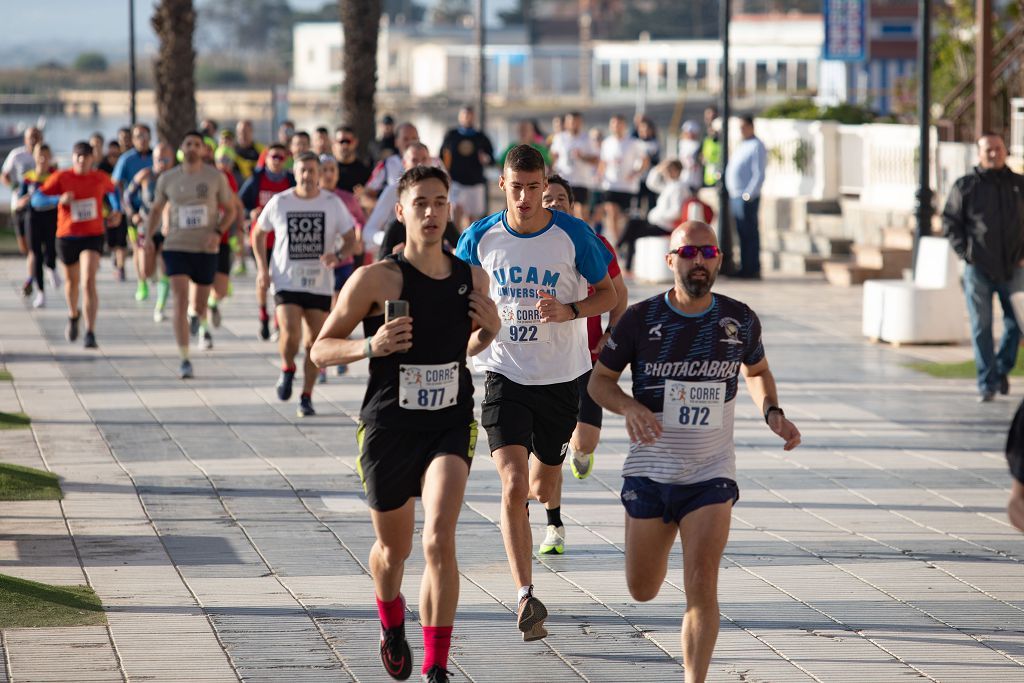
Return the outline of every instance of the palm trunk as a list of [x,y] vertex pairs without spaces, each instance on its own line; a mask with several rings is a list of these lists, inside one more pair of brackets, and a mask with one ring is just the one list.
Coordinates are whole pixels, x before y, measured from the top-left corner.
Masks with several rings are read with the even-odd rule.
[[368,144],[375,138],[375,97],[377,73],[376,59],[379,27],[381,15],[381,0],[339,0],[339,9],[344,39],[343,52],[343,82],[341,88],[341,109],[344,122],[352,126],[357,134],[360,142],[359,155],[365,156]]
[[193,43],[196,16],[192,0],[159,0],[155,7],[151,22],[160,42],[158,55],[154,63],[155,83],[155,94],[157,106],[157,133],[158,139],[177,147],[185,133],[196,127],[196,110],[194,72],[195,54]]

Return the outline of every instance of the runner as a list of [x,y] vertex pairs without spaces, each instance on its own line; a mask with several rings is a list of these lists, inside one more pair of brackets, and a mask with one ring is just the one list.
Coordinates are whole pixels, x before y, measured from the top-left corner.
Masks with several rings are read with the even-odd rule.
[[402,159],[409,145],[420,140],[417,128],[412,123],[403,123],[396,128],[395,135],[395,145],[399,153],[388,155],[375,166],[371,177],[364,186],[364,190],[370,197],[377,198],[386,186],[397,183],[404,171]]
[[[181,358],[179,376],[184,379],[193,377],[193,368],[189,358],[189,336],[199,330],[190,330],[189,311],[193,313],[196,322],[205,318],[208,295],[216,273],[220,240],[236,217],[235,203],[224,174],[202,161],[204,142],[201,132],[190,131],[184,135],[180,147],[185,159],[181,165],[162,172],[157,180],[155,199],[147,221],[146,249],[155,252],[155,235],[160,217],[167,206],[167,221],[164,227],[163,259],[174,297],[174,331]],[[195,284],[190,293],[190,282]]]
[[[315,153],[306,151],[296,159],[297,186],[273,196],[260,214],[254,229],[253,242],[256,257],[258,285],[263,289],[273,284],[276,316],[281,332],[279,341],[282,369],[276,388],[279,400],[286,401],[291,397],[296,367],[294,359],[304,338],[305,354],[303,386],[297,413],[299,417],[313,416],[312,392],[319,373],[310,356],[310,349],[330,311],[334,267],[351,255],[354,243],[354,219],[338,196],[320,189],[320,161]],[[269,260],[265,233],[279,233]]]
[[[122,206],[133,206],[137,203],[139,208],[131,218],[132,224],[137,227],[133,246],[137,262],[136,267],[141,270],[140,283],[156,279],[157,295],[153,315],[154,322],[160,323],[165,319],[164,311],[170,288],[170,281],[166,274],[160,255],[164,238],[163,232],[159,230],[153,235],[154,249],[146,249],[146,227],[155,197],[157,179],[162,172],[174,166],[175,162],[175,154],[170,145],[162,142],[157,144],[153,151],[153,166],[141,169],[128,184],[125,190],[125,196],[122,200]],[[148,283],[144,292],[148,297]],[[140,300],[137,292],[136,299]]]
[[[527,641],[545,637],[546,608],[532,593],[532,536],[526,504],[529,496],[545,504],[554,493],[576,421],[579,400],[576,380],[590,369],[584,318],[611,310],[617,298],[606,268],[611,257],[586,224],[571,216],[542,208],[542,196],[547,184],[543,157],[530,145],[519,145],[508,152],[499,185],[506,195],[507,209],[474,223],[460,238],[455,255],[495,275],[489,290],[501,313],[503,325],[497,341],[473,362],[477,370],[486,370],[485,396],[482,405],[482,419],[502,484],[501,529],[512,576],[517,590],[518,626]],[[532,469],[528,460],[531,452],[537,457]],[[595,287],[595,294],[587,296],[588,283]]]
[[[334,284],[331,305],[332,310],[337,301],[338,296],[345,283],[358,265],[363,263],[365,249],[362,240],[362,232],[366,222],[365,213],[354,194],[337,187],[339,163],[332,155],[324,154],[319,157],[321,167],[320,184],[321,189],[336,194],[342,201],[354,220],[354,242],[352,256],[341,261],[334,268]],[[348,366],[339,364],[336,368],[337,376],[345,375]],[[320,383],[326,383],[327,369],[320,369]]]
[[617,245],[626,218],[635,207],[640,189],[640,179],[649,166],[649,160],[640,141],[627,135],[626,120],[622,115],[613,115],[609,122],[609,134],[601,144],[598,171],[604,192],[604,210],[607,218],[604,224],[609,241]]
[[588,133],[583,127],[583,117],[580,112],[574,111],[567,114],[564,119],[564,129],[555,135],[550,151],[553,171],[567,180],[571,187],[571,195],[574,199],[573,214],[589,223],[589,190],[599,157],[599,146],[592,141]]
[[0,170],[0,180],[12,190],[11,203],[11,212],[19,253],[26,256],[26,277],[23,283],[22,292],[25,297],[31,297],[34,267],[32,253],[26,234],[26,221],[28,208],[19,209],[17,205],[17,191],[24,179],[24,174],[35,167],[34,149],[43,139],[42,133],[37,127],[30,127],[25,130],[23,138],[24,144],[15,148],[7,155]]
[[359,139],[355,133],[354,129],[348,126],[340,126],[335,130],[334,153],[338,161],[338,188],[355,194],[361,192],[361,188],[370,178],[372,169],[357,156]]
[[[415,530],[415,497],[421,497],[423,512],[422,533],[425,564],[421,588],[419,618],[423,626],[425,656],[421,669],[425,682],[448,683],[446,668],[459,592],[459,576],[456,555],[456,525],[475,448],[477,427],[473,419],[473,384],[465,359],[487,347],[500,326],[496,308],[487,293],[488,277],[482,269],[470,266],[441,251],[441,228],[448,220],[448,177],[441,169],[418,166],[404,173],[399,183],[398,217],[406,223],[409,238],[403,252],[356,271],[346,286],[312,350],[314,361],[322,367],[369,358],[370,376],[360,416],[358,464],[376,536],[369,558],[381,624],[380,657],[389,676],[402,681],[410,677],[414,661],[405,634],[405,601],[400,589]],[[386,301],[408,301],[408,314],[385,322]],[[361,320],[367,339],[347,339]]]
[[485,214],[486,180],[484,176],[484,168],[494,163],[494,153],[491,141],[483,132],[475,129],[475,112],[472,106],[465,105],[461,108],[458,115],[458,127],[447,131],[441,146],[441,158],[452,179],[450,202],[454,213],[453,220],[460,232]]
[[[396,224],[401,225],[400,221],[396,219],[395,206],[398,202],[397,193],[397,185],[387,185],[382,191],[362,230],[362,239],[366,249],[372,254],[377,252],[386,237],[389,226]],[[428,148],[420,142],[414,142],[409,144],[401,158],[403,165],[403,172],[420,165],[427,166],[432,165]],[[380,253],[380,258],[392,253],[392,249],[388,248],[386,252]]]
[[[623,467],[622,501],[626,510],[625,535],[626,579],[632,597],[640,602],[654,599],[666,577],[669,557],[678,534],[682,541],[684,561],[683,578],[686,606],[681,636],[686,682],[704,681],[719,629],[717,586],[719,565],[728,537],[732,507],[739,495],[735,479],[734,416],[739,374],[745,378],[747,389],[771,430],[785,440],[784,451],[800,444],[800,433],[779,408],[775,382],[763,349],[759,317],[744,303],[710,292],[722,264],[714,230],[704,222],[688,221],[672,234],[667,264],[676,276],[673,289],[628,307],[600,356],[589,385],[592,398],[603,407],[624,417],[631,444]],[[632,398],[617,385],[620,374],[628,364],[632,369]]]
[[[587,387],[591,374],[589,370],[578,379],[579,401],[576,425],[570,440],[570,468],[575,477],[582,480],[588,477],[593,470],[594,454],[599,440],[602,421],[602,411],[589,395]],[[626,307],[628,302],[628,292],[622,277],[613,248],[602,236],[597,236],[611,257],[608,267],[608,273],[616,293],[616,305],[609,313],[609,324],[607,330],[602,331],[602,315],[587,317],[587,334],[592,366]],[[565,528],[560,516],[563,473],[559,468],[557,485],[548,501],[544,505],[547,518],[546,536],[539,546],[539,554],[563,554],[565,550]],[[575,199],[568,181],[557,175],[548,176],[548,184],[541,201],[545,209],[561,211],[571,215]],[[593,290],[588,288],[588,296]]]
[[[126,218],[120,225],[107,229],[107,246],[113,251],[115,267],[119,280],[125,281],[125,259],[128,243],[129,232],[137,233],[142,226],[133,222],[130,226],[127,217],[132,217],[138,213],[139,205],[137,198],[131,198],[131,205],[121,206],[122,196],[127,186],[140,170],[153,167],[153,154],[150,148],[151,130],[146,124],[136,124],[131,131],[133,148],[120,156],[114,168],[113,179],[118,189],[118,199],[114,208],[125,212]],[[140,301],[148,299],[148,286],[144,274],[138,267],[142,259],[136,256],[135,261],[137,269],[138,282],[135,300]]]
[[[275,194],[295,186],[294,176],[284,168],[287,157],[287,150],[282,144],[274,143],[268,149],[265,167],[258,168],[245,182],[238,194],[247,213],[250,223],[250,231],[255,224],[261,211]],[[258,335],[260,339],[265,341],[271,338],[267,308],[267,289],[257,284],[257,297],[259,326]],[[273,251],[274,233],[265,234],[267,252]],[[275,334],[277,328],[275,319]],[[250,247],[252,242],[250,233]]]
[[[104,232],[103,199],[113,197],[115,187],[109,175],[93,169],[92,149],[88,142],[82,141],[75,144],[72,150],[72,169],[55,172],[35,191],[30,202],[33,209],[40,210],[57,203],[57,253],[65,268],[65,293],[69,314],[65,335],[70,343],[78,338],[80,317],[79,290],[83,289],[86,330],[83,340],[85,348],[97,348],[95,326],[99,303],[96,281],[96,274],[103,249]],[[106,217],[107,223],[118,223],[122,217],[116,210]]]
[[36,294],[32,304],[34,308],[44,307],[46,302],[45,289],[43,278],[44,265],[49,271],[51,284],[55,288],[60,286],[60,280],[56,272],[56,243],[57,217],[56,206],[36,210],[30,206],[31,197],[53,172],[51,165],[52,156],[50,146],[39,142],[34,149],[35,167],[25,172],[17,194],[17,210],[24,215],[26,234],[30,246],[32,258],[30,262],[33,269],[32,273],[36,288]]
[[264,151],[265,146],[255,141],[253,135],[253,124],[251,120],[243,119],[236,124],[236,129],[234,149],[234,160],[243,181],[249,178],[254,172],[257,162]]
[[[213,284],[207,302],[210,322],[214,328],[220,328],[222,320],[220,305],[231,293],[230,275],[232,266],[232,254],[237,251],[239,235],[241,231],[242,219],[245,214],[244,208],[238,194],[239,188],[233,172],[235,166],[229,157],[222,157],[213,164],[224,176],[228,184],[235,207],[235,218],[221,236],[218,252],[217,266]],[[199,336],[201,337],[204,349],[209,350],[213,348],[213,339],[205,319],[199,322]]]
[[318,155],[331,154],[332,150],[332,143],[330,135],[330,131],[325,127],[321,126],[316,128],[313,135],[312,150]]

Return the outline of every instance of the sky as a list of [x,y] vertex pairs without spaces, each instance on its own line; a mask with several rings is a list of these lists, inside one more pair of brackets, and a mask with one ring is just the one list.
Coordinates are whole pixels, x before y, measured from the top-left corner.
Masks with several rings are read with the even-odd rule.
[[[21,0],[3,0],[5,22],[9,27],[18,26],[17,30],[7,30],[0,46],[0,64],[11,66],[29,66],[52,59],[68,64],[80,53],[86,51],[100,51],[113,61],[127,57],[128,15],[128,0],[48,0],[42,3],[25,2]],[[135,0],[136,48],[141,55],[155,49],[156,38],[149,24],[153,0]],[[515,6],[515,0],[486,0],[488,15],[496,20],[497,12]],[[302,10],[317,9],[323,5],[324,0],[289,0],[293,8]],[[433,0],[421,0],[421,4],[430,4]]]

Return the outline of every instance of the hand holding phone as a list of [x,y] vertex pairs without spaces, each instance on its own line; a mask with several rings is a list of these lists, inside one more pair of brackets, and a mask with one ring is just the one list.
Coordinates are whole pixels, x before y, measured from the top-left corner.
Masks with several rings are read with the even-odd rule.
[[[412,322],[407,319],[409,315],[409,302],[404,300],[386,300],[384,305],[385,323],[378,331],[376,336],[384,335],[381,340],[383,348],[389,353],[404,353],[412,346]],[[406,318],[406,320],[395,322],[401,318]]]

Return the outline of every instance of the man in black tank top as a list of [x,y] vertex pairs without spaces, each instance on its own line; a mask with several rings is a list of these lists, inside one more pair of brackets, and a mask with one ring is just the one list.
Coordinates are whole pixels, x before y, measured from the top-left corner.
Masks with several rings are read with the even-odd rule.
[[[389,675],[401,681],[412,675],[412,655],[404,633],[405,601],[400,591],[405,562],[410,552],[414,525],[414,498],[421,497],[424,512],[423,532],[425,565],[419,617],[424,629],[424,681],[448,681],[447,661],[459,587],[455,548],[455,530],[476,442],[471,379],[465,358],[483,350],[496,337],[501,325],[496,306],[488,296],[489,278],[483,269],[465,263],[442,251],[443,233],[449,214],[447,174],[436,168],[417,166],[405,172],[399,182],[396,215],[408,228],[404,250],[351,275],[311,351],[312,360],[321,368],[370,358],[370,377],[360,416],[358,465],[377,538],[369,557],[381,623],[381,659]],[[410,315],[384,321],[386,300],[407,300]],[[347,339],[361,321],[366,339]]]

